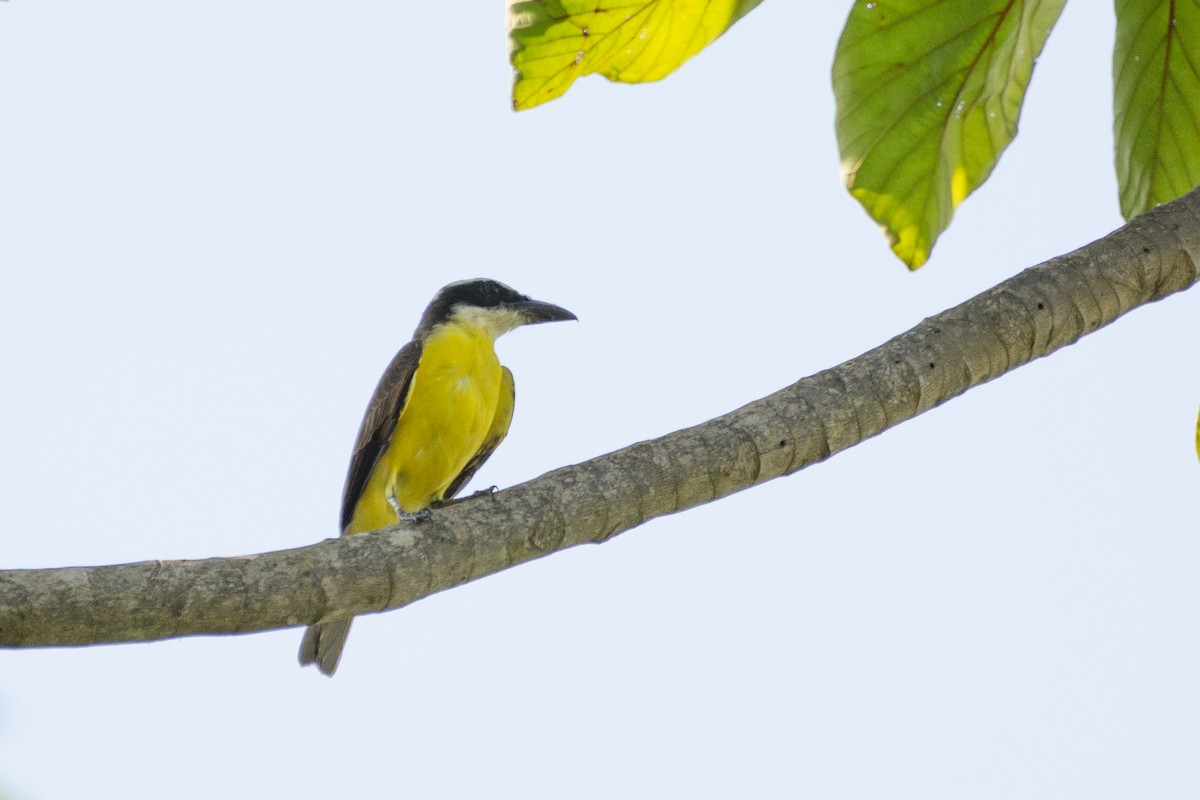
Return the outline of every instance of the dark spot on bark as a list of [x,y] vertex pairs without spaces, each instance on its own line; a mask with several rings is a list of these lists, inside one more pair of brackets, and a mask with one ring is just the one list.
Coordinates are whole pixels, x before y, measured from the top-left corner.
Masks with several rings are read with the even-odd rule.
[[1045,307],[1043,303],[1039,302],[1037,305],[1038,310],[1044,310]]
[[929,362],[928,366],[930,369],[934,369],[936,365],[935,364],[934,362]]

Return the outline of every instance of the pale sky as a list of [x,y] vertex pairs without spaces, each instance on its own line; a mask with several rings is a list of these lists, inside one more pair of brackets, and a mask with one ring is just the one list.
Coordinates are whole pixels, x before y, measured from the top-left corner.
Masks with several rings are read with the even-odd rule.
[[[765,3],[664,83],[629,88],[588,77],[549,107],[511,113],[502,4],[10,0],[0,5],[0,342],[6,391],[0,396],[0,567],[42,567],[236,555],[299,546],[334,535],[348,451],[374,383],[437,287],[484,275],[575,311],[581,322],[516,331],[498,349],[517,377],[517,411],[509,437],[472,486],[505,485],[721,414],[865,350],[1033,264],[1083,245],[1120,225],[1111,151],[1111,3],[1070,3],[1035,70],[1017,140],[917,274],[909,274],[840,184],[828,70],[849,3]],[[9,800],[285,797],[756,798],[1192,798],[1200,789],[1200,601],[1195,422],[1198,299],[1193,292],[1138,311],[1097,334],[800,474],[642,527],[599,547],[578,548],[356,623],[335,679],[296,666],[300,630],[90,648],[0,652],[0,795]]]

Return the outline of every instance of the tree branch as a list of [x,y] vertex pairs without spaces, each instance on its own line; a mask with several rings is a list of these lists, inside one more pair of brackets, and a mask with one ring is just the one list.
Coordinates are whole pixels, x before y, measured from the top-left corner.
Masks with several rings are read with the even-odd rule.
[[556,471],[492,496],[481,496],[435,511],[429,521],[393,526],[380,532],[330,540],[307,547],[249,556],[188,561],[157,561],[113,566],[0,571],[0,646],[46,646],[153,640],[185,635],[263,631],[400,607],[430,594],[579,543],[601,542],[654,518],[690,508],[804,468],[1021,365],[1070,344],[1134,308],[1190,287],[1200,278],[1200,189],[1137,218],[1103,239],[1032,268],[864,354],[711,421]]

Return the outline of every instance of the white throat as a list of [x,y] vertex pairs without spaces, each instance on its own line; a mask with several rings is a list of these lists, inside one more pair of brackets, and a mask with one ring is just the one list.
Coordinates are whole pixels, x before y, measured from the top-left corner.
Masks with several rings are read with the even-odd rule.
[[455,307],[452,318],[458,323],[481,330],[493,340],[507,332],[526,323],[525,317],[519,312],[513,309],[497,308],[484,308],[476,306],[463,305]]

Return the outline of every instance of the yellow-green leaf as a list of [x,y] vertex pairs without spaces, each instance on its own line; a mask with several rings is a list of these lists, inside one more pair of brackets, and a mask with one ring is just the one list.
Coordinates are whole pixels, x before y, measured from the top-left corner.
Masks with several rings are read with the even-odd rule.
[[1160,203],[1175,199],[1200,183],[1200,3],[1196,0],[1116,0],[1117,36],[1114,52],[1114,129],[1121,210],[1126,220]]
[[742,16],[758,5],[762,0],[511,0],[509,7],[509,31],[511,42],[511,62],[514,69],[513,108],[519,111],[551,100],[564,93],[578,76],[597,72],[614,81],[633,83],[661,80],[723,33]]
[[1035,61],[1066,0],[856,0],[839,42],[832,71],[837,107],[836,126],[846,187],[883,229],[895,254],[913,270],[925,263],[938,236],[948,225],[955,208],[985,180],[1016,133],[1019,114]]

